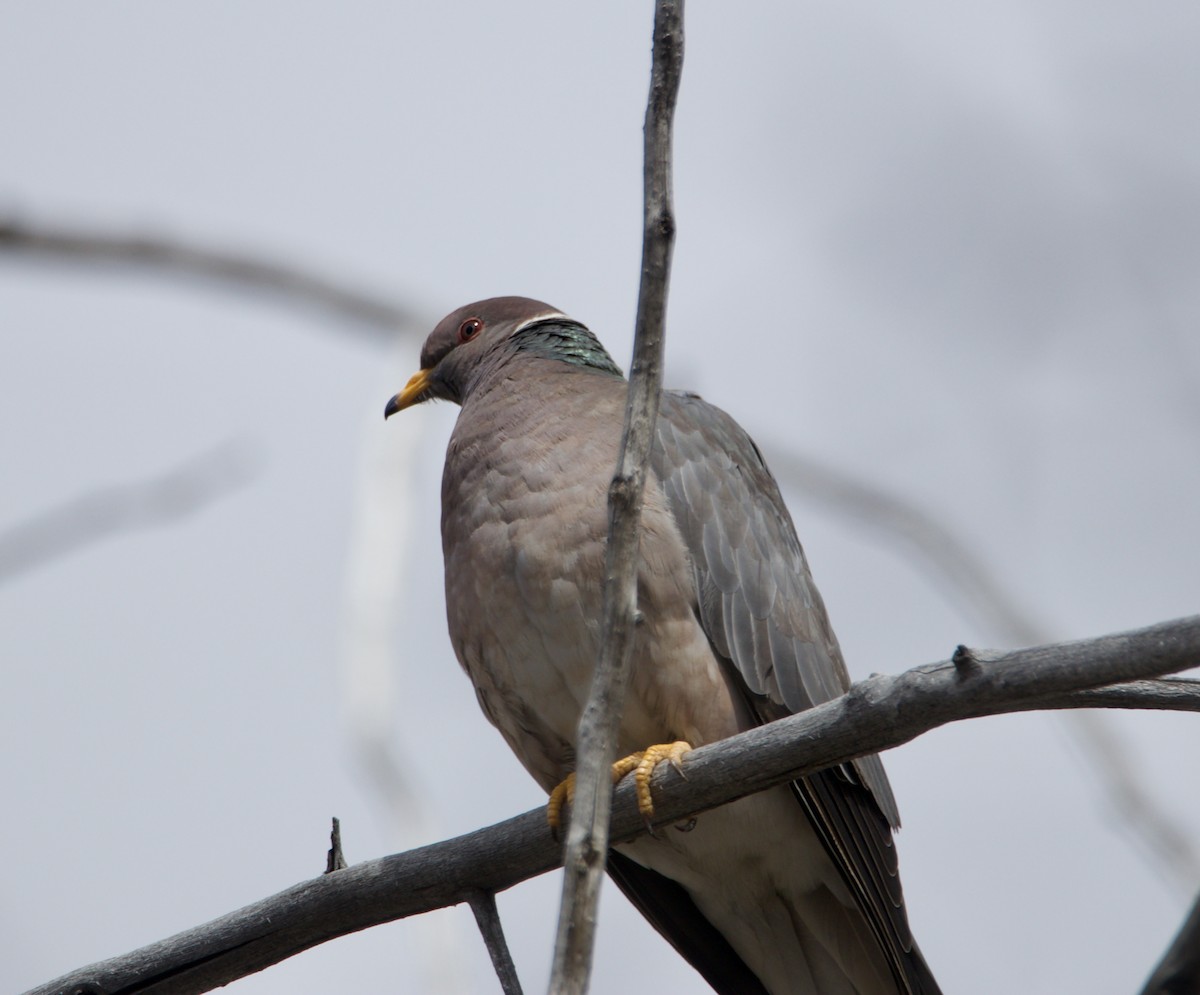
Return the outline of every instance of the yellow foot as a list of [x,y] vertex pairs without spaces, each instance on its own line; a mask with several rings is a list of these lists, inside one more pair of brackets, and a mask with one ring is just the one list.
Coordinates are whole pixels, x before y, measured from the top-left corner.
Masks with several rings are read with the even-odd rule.
[[[632,771],[634,775],[639,811],[648,822],[653,815],[654,808],[649,785],[654,769],[663,762],[669,762],[682,775],[682,758],[693,749],[686,741],[677,741],[672,743],[652,745],[645,750],[630,755],[614,763],[611,770],[613,785]],[[556,836],[561,828],[563,806],[573,802],[575,786],[575,773],[571,772],[551,793],[547,807],[547,822]]]
[[576,774],[571,771],[565,779],[554,788],[550,795],[547,806],[547,822],[552,833],[556,838],[559,834],[562,823],[562,811],[565,804],[573,803]]

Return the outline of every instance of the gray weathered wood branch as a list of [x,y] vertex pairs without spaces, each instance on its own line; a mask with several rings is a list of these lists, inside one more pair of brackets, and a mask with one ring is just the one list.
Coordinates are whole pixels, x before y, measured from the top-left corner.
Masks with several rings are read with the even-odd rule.
[[611,804],[610,773],[630,669],[638,608],[636,583],[642,500],[661,394],[663,345],[670,267],[675,231],[672,195],[672,126],[683,61],[683,0],[656,0],[650,88],[644,126],[644,218],[643,251],[632,366],[617,468],[608,494],[609,515],[600,652],[590,694],[581,717],[578,735],[575,798],[567,834],[562,894],[549,990],[556,995],[584,995],[590,978],[599,891],[604,874]]
[[523,991],[506,941],[493,892],[478,891],[469,895],[468,900],[501,986],[502,995],[523,995]]
[[[1044,708],[1123,707],[1200,711],[1200,681],[1148,679],[1200,665],[1200,615],[1129,632],[1003,653],[960,652],[950,661],[919,667],[896,676],[875,676],[854,686],[848,694],[818,707],[694,751],[685,759],[686,781],[668,765],[656,771],[652,783],[656,801],[655,825],[673,824],[721,804],[862,755],[892,748],[951,721]],[[260,970],[334,937],[499,891],[558,866],[562,851],[547,829],[542,808],[451,840],[327,873],[209,923],[125,955],[87,967],[32,990],[28,995],[161,995],[205,992]],[[630,840],[645,831],[630,782],[615,790],[610,837],[615,843]]]

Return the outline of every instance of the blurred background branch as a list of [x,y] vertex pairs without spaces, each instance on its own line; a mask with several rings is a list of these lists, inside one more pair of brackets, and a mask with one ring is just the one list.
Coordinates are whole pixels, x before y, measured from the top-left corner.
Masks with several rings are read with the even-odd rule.
[[329,313],[370,338],[388,340],[398,332],[411,331],[418,319],[414,311],[394,300],[352,286],[346,281],[273,258],[226,246],[205,246],[164,234],[145,231],[104,231],[71,224],[52,224],[11,217],[0,217],[0,252],[37,257],[49,262],[157,271],[182,278],[199,279],[234,288],[274,294],[286,304],[312,306]]
[[243,441],[229,441],[192,457],[167,472],[148,479],[93,489],[0,531],[0,584],[7,583],[55,560],[80,551],[96,542],[124,533],[170,525],[195,514],[253,481],[260,473],[265,460],[255,447]]

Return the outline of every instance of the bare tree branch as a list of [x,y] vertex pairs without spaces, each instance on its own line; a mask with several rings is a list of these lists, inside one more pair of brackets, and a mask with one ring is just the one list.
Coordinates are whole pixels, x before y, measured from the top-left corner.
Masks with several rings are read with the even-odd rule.
[[644,126],[644,218],[643,251],[632,368],[618,463],[608,496],[609,514],[600,653],[590,694],[580,720],[577,747],[576,787],[566,842],[565,869],[550,989],[553,994],[582,995],[588,988],[594,944],[596,911],[607,851],[611,799],[609,770],[615,758],[617,736],[628,680],[638,606],[636,581],[641,506],[661,392],[664,327],[675,226],[672,199],[672,126],[683,61],[683,0],[656,0],[653,32],[651,82]]
[[96,489],[0,532],[0,584],[115,534],[165,525],[189,516],[251,481],[259,473],[261,458],[243,443],[228,442],[198,455],[162,475],[133,483]]
[[1174,711],[1200,711],[1200,679],[1175,678],[1121,683],[1084,691],[1070,692],[1060,697],[1050,696],[1040,700],[1038,707],[1052,709],[1150,709]]
[[1200,977],[1200,897],[1198,897],[1185,921],[1158,965],[1141,991],[1141,995],[1195,995]]
[[500,983],[503,995],[522,995],[522,990],[512,958],[505,939],[493,892],[476,892],[468,899]]
[[318,306],[340,318],[348,319],[373,338],[387,340],[398,332],[412,330],[418,322],[412,310],[398,302],[361,290],[351,288],[341,281],[301,267],[292,266],[230,248],[200,246],[149,232],[107,233],[69,226],[36,225],[12,217],[0,220],[0,251],[40,256],[87,265],[115,265],[149,269],[181,276],[204,279],[252,290],[272,292],[286,300]]
[[[952,661],[919,667],[897,676],[876,676],[854,686],[848,694],[814,708],[693,751],[686,759],[687,780],[665,764],[654,773],[655,825],[674,824],[710,808],[862,755],[893,748],[949,721],[1054,706],[1177,707],[1200,711],[1200,682],[1179,680],[1103,687],[1185,670],[1200,663],[1200,615],[1142,629],[1094,639],[995,654],[960,650]],[[447,841],[360,864],[319,877],[177,936],[81,970],[33,990],[29,995],[87,992],[91,995],[155,995],[202,992],[233,981],[339,935],[471,899],[481,891],[494,893],[558,865],[562,853],[546,827],[544,809],[539,808],[500,824]],[[646,831],[628,778],[615,791],[610,839],[625,842]]]

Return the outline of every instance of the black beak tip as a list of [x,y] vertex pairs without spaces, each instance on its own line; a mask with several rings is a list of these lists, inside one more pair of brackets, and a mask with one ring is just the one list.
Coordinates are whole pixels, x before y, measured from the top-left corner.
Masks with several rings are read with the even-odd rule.
[[401,409],[398,403],[398,395],[392,397],[385,406],[384,415],[385,420],[397,412]]

